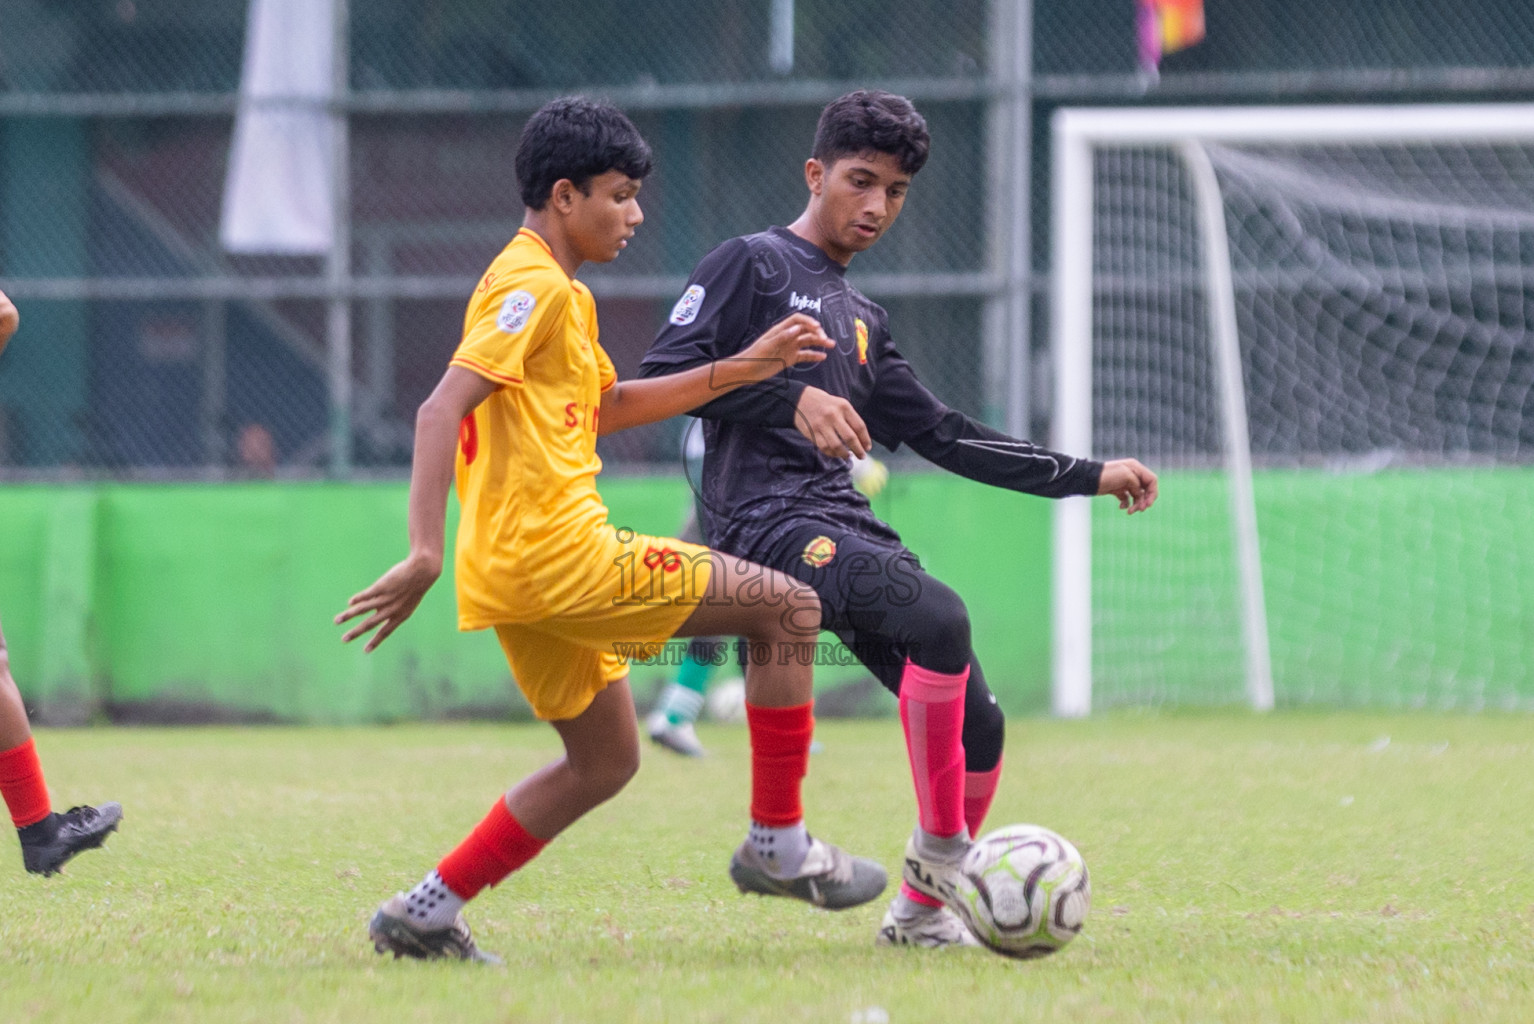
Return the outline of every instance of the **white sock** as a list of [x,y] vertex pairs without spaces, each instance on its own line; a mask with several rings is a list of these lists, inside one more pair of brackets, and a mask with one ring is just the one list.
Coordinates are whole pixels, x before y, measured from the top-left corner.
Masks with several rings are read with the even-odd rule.
[[897,921],[904,923],[908,923],[930,915],[934,915],[942,912],[944,908],[930,906],[926,904],[917,902],[906,896],[904,892],[899,892],[895,898],[891,907],[892,912]]
[[798,872],[809,850],[810,838],[802,821],[794,825],[785,827],[770,827],[752,820],[749,830],[749,841],[757,854],[767,865],[769,873],[778,878],[791,878]]
[[[969,849],[970,841],[967,832],[963,831],[952,837],[939,837],[925,831],[918,827],[913,834],[914,845],[919,856],[924,859],[945,862],[951,862]],[[911,899],[902,892],[896,896],[891,907],[897,921],[910,922],[928,915],[940,913],[943,908],[930,906]]]
[[657,710],[666,714],[669,724],[678,724],[695,722],[699,716],[705,701],[704,695],[674,682],[667,684],[657,705]]
[[951,837],[940,837],[927,832],[919,827],[914,830],[914,846],[919,856],[925,859],[949,862],[959,858],[967,851],[971,844],[967,831],[963,830]]
[[427,931],[435,931],[451,926],[467,901],[459,897],[448,888],[435,868],[405,896],[407,912],[412,923]]

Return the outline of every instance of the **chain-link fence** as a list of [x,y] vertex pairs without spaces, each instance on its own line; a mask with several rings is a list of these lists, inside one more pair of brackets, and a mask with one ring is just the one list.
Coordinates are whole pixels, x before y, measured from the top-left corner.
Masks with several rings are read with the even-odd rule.
[[[0,473],[182,477],[399,473],[408,465],[414,410],[439,377],[457,340],[468,291],[521,221],[512,166],[519,126],[547,98],[573,90],[607,96],[630,113],[655,150],[657,168],[641,196],[648,221],[619,261],[583,273],[600,300],[603,344],[629,375],[699,257],[725,238],[793,220],[805,203],[802,167],[821,105],[852,87],[879,86],[908,94],[928,118],[935,146],[898,226],[852,266],[851,279],[890,309],[898,343],[944,401],[1021,431],[1043,422],[1043,387],[1024,324],[1041,325],[1047,188],[1043,128],[1053,104],[1148,95],[1134,67],[1132,6],[1122,0],[1028,5],[1007,0],[664,0],[643,4],[593,0],[563,6],[494,0],[343,2],[333,87],[287,103],[329,125],[335,160],[314,190],[339,196],[328,229],[342,244],[306,255],[231,254],[219,240],[252,10],[239,0],[7,0],[0,8],[0,285],[22,309],[23,329],[0,363]],[[1469,0],[1445,18],[1429,3],[1329,5],[1313,0],[1210,5],[1208,41],[1172,58],[1149,97],[1253,95],[1259,82],[1293,96],[1377,89],[1529,89],[1534,22],[1517,0]],[[610,468],[675,461],[674,423],[603,438]]]

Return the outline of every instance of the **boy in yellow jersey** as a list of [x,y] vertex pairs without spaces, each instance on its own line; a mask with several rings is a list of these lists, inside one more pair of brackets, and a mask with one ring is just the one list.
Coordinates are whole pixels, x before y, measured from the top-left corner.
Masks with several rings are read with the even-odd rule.
[[[81,851],[101,846],[110,833],[116,830],[122,818],[121,805],[111,801],[98,807],[78,806],[62,813],[54,812],[32,736],[25,707],[9,667],[9,654],[4,635],[0,630],[0,795],[17,829],[22,849],[24,866],[28,872],[48,876],[57,873],[65,862]],[[19,313],[6,295],[0,291],[0,353],[19,327]]]
[[766,379],[786,367],[821,360],[831,343],[814,319],[794,314],[769,327],[739,356],[659,380],[620,382],[599,344],[593,296],[573,275],[584,262],[614,260],[643,219],[636,196],[651,166],[649,149],[627,118],[607,104],[566,97],[540,109],[523,129],[515,166],[525,211],[522,229],[487,271],[468,305],[462,341],[439,385],[418,411],[410,493],[408,557],[351,600],[336,623],[366,616],[343,635],[346,642],[377,628],[365,648],[372,651],[412,613],[442,570],[446,494],[455,476],[463,510],[454,558],[461,629],[494,628],[520,687],[537,715],[559,732],[566,754],[508,790],[471,834],[413,889],[383,902],[369,924],[377,950],[420,958],[496,959],[478,950],[460,911],[466,902],[532,860],[553,837],[622,788],[639,767],[638,727],[627,679],[627,655],[676,635],[742,634],[753,644],[747,682],[752,744],[751,823],[729,871],[741,891],[795,897],[835,910],[875,899],[887,883],[883,868],[808,836],[799,799],[811,736],[811,659],[797,656],[793,645],[816,640],[821,614],[813,591],[783,575],[693,544],[615,529],[595,488],[597,435],[674,416],[738,386]]

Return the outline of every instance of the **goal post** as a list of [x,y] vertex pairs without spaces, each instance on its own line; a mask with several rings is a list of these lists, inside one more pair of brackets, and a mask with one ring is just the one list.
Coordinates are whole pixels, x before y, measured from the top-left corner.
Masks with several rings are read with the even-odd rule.
[[[1534,461],[1534,105],[1061,109],[1053,118],[1051,301],[1054,447],[1101,458],[1136,456],[1164,474],[1163,501],[1128,524],[1087,500],[1056,504],[1053,556],[1053,710],[1078,716],[1106,703],[1334,703],[1534,707],[1534,662],[1523,639],[1534,592],[1513,578],[1534,570],[1522,514]],[[1418,515],[1391,507],[1420,490],[1427,496]],[[1466,626],[1481,614],[1487,637]]]

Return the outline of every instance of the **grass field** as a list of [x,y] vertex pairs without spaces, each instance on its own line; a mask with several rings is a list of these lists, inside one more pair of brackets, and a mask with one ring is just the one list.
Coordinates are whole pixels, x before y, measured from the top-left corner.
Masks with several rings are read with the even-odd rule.
[[[1012,721],[1006,775],[989,824],[1037,820],[1073,838],[1093,869],[1094,907],[1084,935],[1058,957],[1024,964],[977,951],[890,951],[871,945],[884,902],[837,914],[736,894],[723,869],[742,832],[748,779],[744,729],[703,729],[716,756],[697,764],[649,752],[632,787],[549,848],[529,869],[469,908],[480,944],[507,957],[506,969],[383,960],[365,940],[365,920],[380,899],[413,882],[485,812],[498,789],[554,755],[553,731],[537,726],[420,726],[349,730],[229,729],[52,731],[39,736],[54,795],[63,802],[120,798],[128,818],[106,853],[82,855],[60,879],[24,876],[14,842],[0,857],[0,1021],[827,1021],[1509,1021],[1534,1020],[1534,742],[1528,717],[1237,714],[1114,716],[1082,722]],[[806,794],[812,830],[896,869],[913,806],[896,722],[823,722]]]

